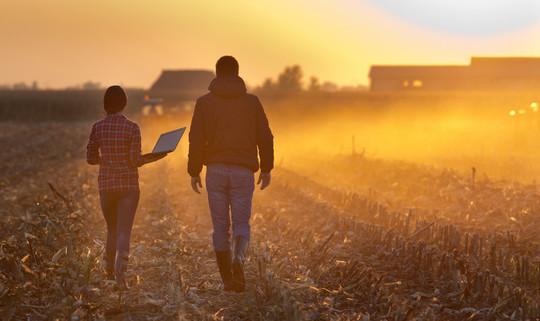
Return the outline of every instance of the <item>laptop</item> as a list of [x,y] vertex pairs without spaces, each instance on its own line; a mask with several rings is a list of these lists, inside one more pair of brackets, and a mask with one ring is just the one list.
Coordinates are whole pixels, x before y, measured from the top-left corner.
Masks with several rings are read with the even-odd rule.
[[168,132],[161,134],[152,151],[150,154],[156,154],[169,153],[175,150],[177,146],[185,131],[186,127],[178,129]]

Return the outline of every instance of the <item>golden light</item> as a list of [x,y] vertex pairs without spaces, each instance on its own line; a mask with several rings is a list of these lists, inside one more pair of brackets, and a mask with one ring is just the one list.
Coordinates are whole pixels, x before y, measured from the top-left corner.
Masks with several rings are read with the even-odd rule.
[[516,116],[517,112],[515,110],[511,110],[509,113],[509,114],[511,117]]
[[537,102],[531,102],[530,107],[533,111],[534,112],[538,112],[539,106]]
[[423,81],[419,80],[414,80],[412,84],[413,87],[417,88],[421,88],[423,85]]
[[522,115],[526,114],[526,110],[522,109],[521,109],[517,112],[521,115]]

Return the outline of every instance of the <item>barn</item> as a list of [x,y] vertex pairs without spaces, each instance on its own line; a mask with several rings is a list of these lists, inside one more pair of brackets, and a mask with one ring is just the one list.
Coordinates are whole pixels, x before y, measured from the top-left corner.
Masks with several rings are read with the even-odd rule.
[[503,90],[536,91],[540,90],[540,58],[532,57],[472,57],[469,65],[420,65],[416,66],[404,65],[376,65],[371,67],[369,75],[371,91],[476,91]]
[[215,76],[213,72],[208,70],[163,70],[160,76],[152,85],[148,91],[147,96],[147,100],[154,101],[159,100],[164,107],[172,107],[182,105],[188,102],[193,102],[196,98],[205,94],[210,83]]

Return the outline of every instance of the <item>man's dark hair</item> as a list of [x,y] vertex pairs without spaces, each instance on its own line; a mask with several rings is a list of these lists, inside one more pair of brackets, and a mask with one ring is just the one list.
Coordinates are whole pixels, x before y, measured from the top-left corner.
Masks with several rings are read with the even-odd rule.
[[122,111],[125,107],[127,103],[127,97],[122,87],[116,85],[114,86],[110,86],[106,91],[104,97],[104,108],[107,113],[110,114],[116,113]]
[[238,76],[239,72],[239,66],[238,62],[234,57],[230,56],[224,56],[220,58],[219,59],[216,64],[216,73],[217,77],[228,76]]

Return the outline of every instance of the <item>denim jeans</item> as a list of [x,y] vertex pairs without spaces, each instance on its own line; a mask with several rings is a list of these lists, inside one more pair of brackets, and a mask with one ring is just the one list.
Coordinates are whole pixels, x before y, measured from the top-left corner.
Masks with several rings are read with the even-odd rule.
[[104,258],[107,265],[107,269],[109,273],[115,272],[116,276],[122,276],[126,270],[129,258],[129,251],[130,237],[134,219],[139,199],[139,191],[112,192],[102,191],[100,194],[101,208],[107,224],[107,238]]
[[222,164],[208,164],[206,174],[206,186],[213,227],[213,246],[216,251],[226,251],[231,249],[230,232],[231,220],[232,218],[232,231],[233,237],[242,236],[248,241],[250,237],[250,226],[249,221],[251,216],[252,200],[254,188],[254,173],[250,169],[238,166]]

